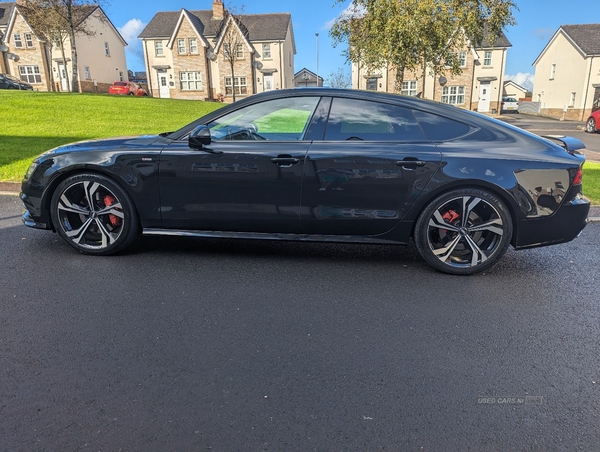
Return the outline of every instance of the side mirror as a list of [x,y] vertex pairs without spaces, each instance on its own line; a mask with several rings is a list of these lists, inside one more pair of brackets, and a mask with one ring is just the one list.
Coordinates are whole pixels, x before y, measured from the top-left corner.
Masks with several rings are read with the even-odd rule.
[[205,125],[200,125],[193,130],[189,135],[188,144],[190,148],[195,149],[201,149],[205,146],[211,144],[211,136],[210,129]]

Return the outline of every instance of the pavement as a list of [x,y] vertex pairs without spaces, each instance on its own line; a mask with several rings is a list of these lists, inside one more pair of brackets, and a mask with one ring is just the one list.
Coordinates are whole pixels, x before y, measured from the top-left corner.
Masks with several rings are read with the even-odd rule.
[[[18,195],[20,191],[21,185],[20,183],[10,182],[0,182],[0,195]],[[600,222],[600,205],[595,206],[591,206],[589,217],[590,222]]]

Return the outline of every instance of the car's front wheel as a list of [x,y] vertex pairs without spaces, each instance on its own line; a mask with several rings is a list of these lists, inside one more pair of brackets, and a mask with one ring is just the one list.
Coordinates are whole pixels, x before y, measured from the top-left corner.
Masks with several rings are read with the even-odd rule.
[[513,230],[512,219],[504,203],[494,195],[486,191],[477,189],[458,189],[441,195],[424,208],[415,225],[414,240],[418,250],[424,259],[433,267],[440,271],[451,274],[468,275],[483,271],[494,265],[505,253],[510,243]]
[[594,118],[592,117],[590,117],[587,122],[586,125],[586,132],[591,133],[595,133],[596,131],[596,123]]
[[139,230],[139,222],[137,214],[132,202],[126,192],[111,180],[103,176],[95,174],[79,174],[67,178],[59,184],[51,199],[51,215],[54,226],[63,239],[70,245],[84,254],[106,255],[115,253],[125,248],[137,237]]

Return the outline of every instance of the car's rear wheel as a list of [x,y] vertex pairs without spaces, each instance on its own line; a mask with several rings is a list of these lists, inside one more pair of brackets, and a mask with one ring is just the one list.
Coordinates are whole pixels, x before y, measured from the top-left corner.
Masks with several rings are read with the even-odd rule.
[[422,211],[415,225],[414,240],[418,250],[424,259],[433,267],[440,271],[451,274],[468,275],[483,271],[494,265],[505,253],[510,243],[513,230],[512,219],[504,203],[486,191],[477,189],[459,189],[444,194],[435,199]]
[[586,125],[586,132],[591,133],[595,133],[596,131],[596,126],[595,119],[592,117],[590,117],[587,122]]
[[134,96],[134,92],[131,92],[130,90],[129,94],[130,96]]
[[54,226],[63,239],[70,245],[84,254],[106,255],[115,253],[125,248],[137,237],[139,230],[139,222],[137,213],[127,193],[111,180],[103,176],[95,174],[79,174],[70,177],[61,182],[54,193],[51,202],[51,215]]

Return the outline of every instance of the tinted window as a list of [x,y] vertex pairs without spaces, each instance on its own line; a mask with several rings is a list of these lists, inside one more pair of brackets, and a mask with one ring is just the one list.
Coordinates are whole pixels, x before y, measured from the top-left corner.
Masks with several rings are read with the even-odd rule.
[[234,111],[208,124],[211,132],[211,137],[216,140],[302,140],[307,126],[319,99],[318,97],[296,97],[272,100],[251,105]]
[[460,122],[444,117],[433,114],[423,112],[415,109],[413,112],[424,131],[426,136],[429,140],[436,141],[451,140],[467,134],[470,130],[469,126]]
[[348,140],[385,141],[405,141],[424,140],[423,134],[417,122],[409,109],[391,105],[367,101],[349,99],[335,98],[332,104],[326,131],[325,140]]

